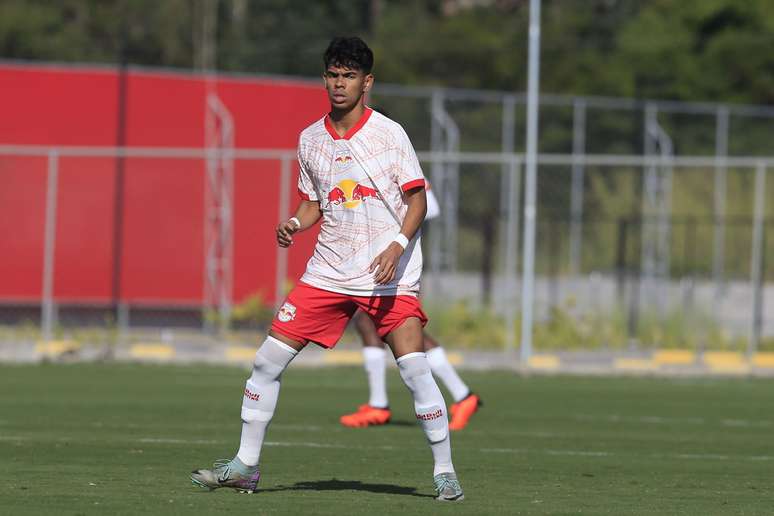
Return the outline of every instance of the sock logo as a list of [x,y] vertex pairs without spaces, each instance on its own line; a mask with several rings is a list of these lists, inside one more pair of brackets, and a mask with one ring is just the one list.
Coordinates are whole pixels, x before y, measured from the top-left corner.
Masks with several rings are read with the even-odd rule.
[[289,302],[285,302],[279,310],[277,317],[279,321],[284,322],[288,322],[294,319],[296,315],[296,307]]
[[421,414],[416,412],[416,417],[418,420],[431,421],[439,418],[443,416],[443,412],[440,408],[435,411]]
[[260,394],[256,393],[254,393],[247,388],[245,388],[244,395],[247,398],[253,401],[259,401],[260,398]]

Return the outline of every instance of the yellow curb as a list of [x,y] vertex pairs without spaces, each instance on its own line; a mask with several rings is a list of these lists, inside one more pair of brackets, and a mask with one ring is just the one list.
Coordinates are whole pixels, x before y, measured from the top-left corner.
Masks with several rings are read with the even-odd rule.
[[770,352],[759,352],[754,354],[752,358],[752,362],[755,367],[762,368],[774,368],[774,353]]
[[362,365],[363,361],[362,351],[355,351],[333,350],[335,351],[326,352],[323,356],[323,361],[325,364],[338,365]]
[[454,352],[447,352],[446,355],[448,360],[452,365],[457,366],[461,365],[464,361],[462,354]]
[[703,356],[703,361],[713,372],[739,373],[743,373],[749,371],[750,367],[743,354],[735,352],[706,352]]
[[231,361],[252,361],[255,357],[256,349],[251,347],[241,346],[232,346],[227,348],[226,353],[226,358]]
[[81,347],[80,343],[70,340],[54,340],[50,341],[41,341],[37,343],[35,349],[37,353],[48,355],[60,355],[68,352],[77,351]]
[[168,345],[162,344],[146,343],[134,344],[130,349],[130,355],[135,358],[143,358],[166,359],[174,357],[175,352],[174,348]]
[[656,370],[658,366],[653,360],[649,359],[625,358],[619,358],[614,360],[614,369],[633,371],[649,371]]
[[665,350],[656,351],[653,355],[653,360],[656,364],[667,365],[689,365],[695,363],[696,359],[696,355],[693,351],[674,349],[663,349]]
[[529,358],[529,367],[535,369],[550,370],[554,370],[559,368],[559,358],[554,355],[535,355]]

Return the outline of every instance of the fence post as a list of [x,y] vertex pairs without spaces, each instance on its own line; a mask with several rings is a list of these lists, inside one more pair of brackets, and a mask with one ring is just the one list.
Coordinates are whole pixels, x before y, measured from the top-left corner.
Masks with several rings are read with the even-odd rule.
[[[512,199],[512,188],[516,188],[518,192],[519,185],[513,183],[518,181],[517,171],[512,158],[502,163],[501,170],[500,217],[505,223],[501,225],[501,242],[505,242],[502,247],[505,281],[504,290],[500,289],[500,301],[503,307],[510,307],[512,299],[511,290],[516,286],[510,283],[509,255],[512,251],[513,239],[518,227],[518,210],[519,198],[518,193]],[[501,154],[514,154],[515,139],[515,112],[516,102],[515,95],[509,94],[504,97],[502,108],[502,129]],[[514,215],[516,219],[515,229],[510,226]],[[515,253],[519,245],[516,243]],[[515,260],[512,265],[515,269]]]
[[753,301],[750,334],[747,353],[751,356],[757,351],[760,342],[762,326],[763,284],[763,257],[766,175],[766,165],[760,161],[756,166],[755,181],[755,193],[751,261],[751,289],[753,293]]
[[530,0],[530,12],[529,39],[527,117],[526,164],[524,214],[524,231],[522,291],[521,360],[522,367],[528,368],[532,352],[535,271],[534,270],[535,254],[537,198],[538,108],[539,104],[540,4],[540,0]]
[[[442,298],[443,283],[441,279],[441,273],[444,262],[442,240],[443,227],[442,217],[438,217],[430,223],[430,240],[429,244],[430,252],[429,260],[432,273],[432,293],[435,298]],[[431,153],[438,153],[443,151],[443,136],[441,124],[436,114],[443,109],[444,93],[442,89],[437,88],[432,91],[431,102]],[[438,200],[443,208],[446,177],[444,173],[444,162],[434,157],[431,166],[431,183]]]
[[47,342],[52,339],[53,327],[56,323],[57,316],[54,298],[54,284],[55,252],[57,217],[58,174],[59,168],[59,154],[57,149],[51,149],[48,154],[47,190],[46,197],[46,206],[44,232],[44,251],[42,288],[42,315],[41,320],[43,341]]
[[570,234],[570,271],[572,275],[577,275],[580,270],[582,239],[584,184],[585,165],[580,158],[585,155],[586,117],[586,101],[581,98],[574,98],[573,103],[573,152],[571,206],[570,219],[571,223]]
[[[291,166],[290,158],[284,154],[280,161],[280,179],[279,206],[278,221],[283,221],[289,216],[290,210],[290,184]],[[287,277],[288,259],[288,249],[277,246],[275,288],[275,308],[279,308],[285,297],[285,282]]]
[[510,177],[507,199],[508,208],[506,226],[506,253],[504,263],[506,274],[506,296],[505,300],[506,332],[506,353],[509,357],[515,348],[516,342],[515,320],[516,298],[516,289],[519,217],[520,177],[520,163],[511,155],[508,165]]
[[621,307],[624,300],[625,288],[625,284],[627,272],[626,267],[627,245],[628,223],[627,218],[619,218],[618,222],[616,262],[617,276],[617,298]]
[[726,160],[728,151],[729,115],[729,110],[727,106],[721,106],[717,109],[716,118],[716,135],[715,148],[716,162],[714,176],[714,214],[713,271],[714,288],[713,305],[714,318],[718,318],[723,294],[725,289],[724,268],[725,235],[726,231],[725,223],[726,209],[727,171]]

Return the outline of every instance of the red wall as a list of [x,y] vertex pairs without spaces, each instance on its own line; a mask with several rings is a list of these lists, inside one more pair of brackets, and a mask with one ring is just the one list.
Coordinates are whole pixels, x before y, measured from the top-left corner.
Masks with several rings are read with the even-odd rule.
[[[173,304],[200,304],[203,295],[204,255],[204,164],[201,160],[131,158],[125,159],[122,251],[120,259],[120,299],[136,303]],[[110,146],[117,145],[118,74],[114,71],[100,69],[0,64],[0,144]],[[55,297],[61,302],[109,303],[113,301],[115,227],[116,159],[108,158],[61,157],[60,161],[55,264]],[[47,166],[45,158],[0,155],[0,301],[36,301],[41,295]],[[323,89],[300,81],[221,77],[217,83],[217,93],[234,118],[236,147],[295,149],[299,131],[326,112],[327,104]],[[270,301],[274,298],[277,250],[273,230],[279,219],[279,162],[238,160],[234,167],[234,301],[261,290]],[[127,78],[126,146],[201,147],[204,143],[205,84],[200,76],[178,73],[130,70]],[[317,233],[312,230],[298,238],[289,256],[288,278],[295,279],[303,272]],[[292,209],[296,201],[296,165],[291,183]]]

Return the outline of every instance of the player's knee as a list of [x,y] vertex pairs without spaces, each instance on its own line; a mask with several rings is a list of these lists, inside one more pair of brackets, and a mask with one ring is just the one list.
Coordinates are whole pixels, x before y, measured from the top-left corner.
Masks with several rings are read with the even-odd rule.
[[397,359],[397,363],[400,375],[405,384],[412,392],[417,391],[434,383],[431,373],[429,364],[424,353],[410,353]]
[[290,362],[295,356],[297,352],[283,343],[271,337],[267,337],[266,341],[262,344],[256,353],[253,365],[252,373],[250,379],[253,383],[258,385],[265,384],[278,380],[285,369]]

